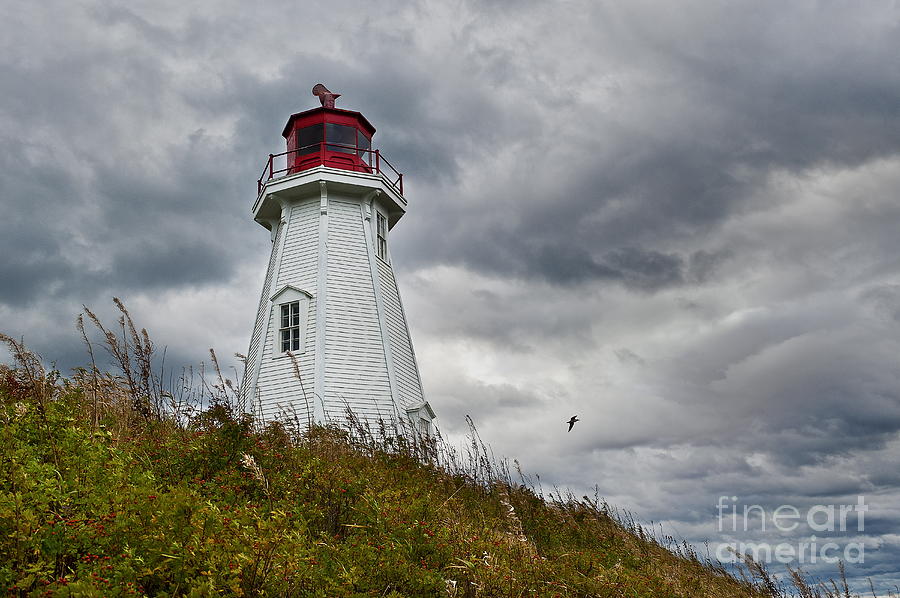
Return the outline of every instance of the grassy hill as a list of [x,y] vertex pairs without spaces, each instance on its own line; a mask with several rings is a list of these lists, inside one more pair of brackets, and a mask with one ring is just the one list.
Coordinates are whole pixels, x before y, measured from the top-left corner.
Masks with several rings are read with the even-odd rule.
[[[703,563],[688,551],[671,552],[595,499],[566,496],[539,497],[523,477],[515,483],[506,468],[491,461],[476,435],[469,450],[460,455],[437,441],[408,440],[383,430],[317,428],[301,433],[290,421],[258,428],[249,418],[234,416],[224,379],[206,390],[213,406],[191,415],[141,374],[141,351],[152,351],[135,332],[131,348],[119,341],[119,350],[132,355],[120,376],[80,369],[71,379],[44,372],[38,359],[6,337],[18,360],[17,368],[0,367],[0,587],[11,596],[488,596],[745,597],[772,596],[766,581],[739,581]],[[171,400],[170,409],[159,408],[163,399]]]

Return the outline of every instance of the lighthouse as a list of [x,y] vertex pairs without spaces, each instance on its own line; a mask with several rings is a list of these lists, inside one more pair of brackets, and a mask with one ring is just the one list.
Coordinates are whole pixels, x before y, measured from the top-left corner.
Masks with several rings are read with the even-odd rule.
[[361,113],[334,107],[337,95],[319,84],[312,89],[322,105],[290,116],[282,132],[287,151],[270,155],[258,183],[258,195],[252,209],[253,219],[270,231],[271,249],[247,357],[243,388],[247,409],[266,422],[286,414],[305,425],[346,422],[348,409],[368,426],[395,425],[426,435],[432,432],[434,413],[426,401],[393,266],[390,237],[407,208],[402,175],[372,143],[376,129]]

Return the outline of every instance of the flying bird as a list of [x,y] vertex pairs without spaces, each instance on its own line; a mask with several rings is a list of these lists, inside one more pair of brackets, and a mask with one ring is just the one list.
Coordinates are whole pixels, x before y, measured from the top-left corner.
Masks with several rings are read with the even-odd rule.
[[569,421],[567,422],[569,427],[568,426],[568,431],[570,432],[577,421],[580,421],[577,416],[578,415],[573,415]]
[[340,94],[330,92],[323,84],[319,83],[312,88],[312,94],[318,97],[323,107],[328,108],[334,108],[336,99],[342,95]]

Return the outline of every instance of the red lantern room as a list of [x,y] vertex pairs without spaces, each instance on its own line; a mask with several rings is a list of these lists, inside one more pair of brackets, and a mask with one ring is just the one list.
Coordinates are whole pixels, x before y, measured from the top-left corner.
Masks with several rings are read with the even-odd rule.
[[290,117],[282,133],[287,141],[288,163],[289,175],[294,173],[321,165],[334,168],[372,173],[373,160],[371,146],[375,129],[361,113],[353,111],[324,106],[295,114]]
[[313,87],[313,94],[319,97],[323,106],[294,114],[288,120],[282,133],[287,145],[285,153],[271,154],[258,181],[258,194],[273,179],[297,174],[320,166],[377,175],[403,195],[403,176],[381,155],[380,151],[373,149],[372,141],[375,129],[360,112],[335,108],[334,100],[341,95],[328,91],[321,83]]

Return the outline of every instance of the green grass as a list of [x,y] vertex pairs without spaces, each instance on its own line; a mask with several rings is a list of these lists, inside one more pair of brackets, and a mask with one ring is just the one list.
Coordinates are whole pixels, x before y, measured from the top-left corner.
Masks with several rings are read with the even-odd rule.
[[[628,517],[620,517],[598,498],[538,494],[523,473],[514,481],[507,464],[493,461],[470,420],[471,442],[462,455],[439,440],[417,439],[393,430],[370,431],[351,418],[346,429],[315,427],[308,431],[293,418],[263,426],[242,415],[241,397],[223,376],[211,351],[212,375],[183,375],[168,392],[153,371],[153,346],[145,330],[138,331],[121,301],[114,300],[122,314],[117,331],[107,330],[89,309],[85,312],[100,332],[103,346],[119,367],[118,375],[99,372],[82,316],[77,323],[93,364],[68,378],[44,370],[40,359],[18,342],[0,333],[16,360],[15,368],[0,365],[0,588],[10,596],[347,596],[552,597],[702,598],[783,596],[782,590],[764,568],[748,562],[753,581],[733,579],[721,568],[701,561],[687,546],[663,545]],[[850,596],[836,586],[810,588],[798,573],[790,572],[802,597]]]
[[127,382],[108,375],[67,379],[45,374],[34,361],[31,366],[0,370],[0,462],[0,587],[11,595],[34,596],[605,596],[651,597],[754,596],[762,594],[693,559],[675,555],[611,517],[603,503],[573,497],[544,500],[528,487],[504,481],[475,460],[463,467],[435,452],[436,444],[384,439],[321,427],[300,435],[279,424],[259,429],[221,403],[190,419],[156,418],[137,408]]

